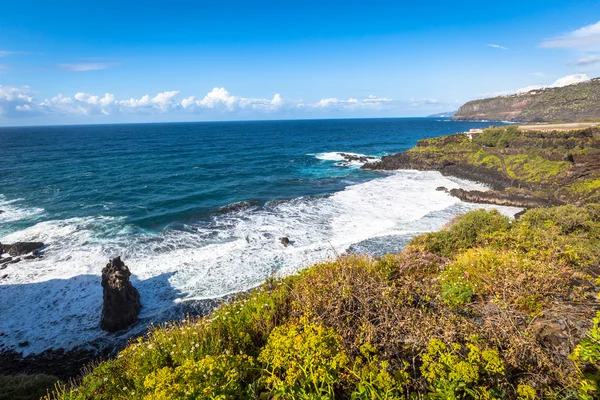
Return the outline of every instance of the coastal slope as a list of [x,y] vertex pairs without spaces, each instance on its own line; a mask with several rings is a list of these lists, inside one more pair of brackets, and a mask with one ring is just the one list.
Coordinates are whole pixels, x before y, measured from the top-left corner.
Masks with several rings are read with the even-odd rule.
[[568,86],[533,90],[529,92],[470,101],[461,106],[452,119],[457,120],[484,120],[499,121],[532,122],[564,121],[569,122],[587,119],[595,119],[600,118],[600,77],[591,80]]
[[[475,210],[457,218],[441,230],[416,236],[402,253],[380,257],[346,255],[322,262],[286,278],[269,280],[259,287],[222,304],[209,315],[154,327],[113,358],[89,368],[80,380],[58,384],[45,400],[218,398],[222,399],[293,398],[360,399],[454,398],[475,399],[598,398],[600,378],[600,319],[598,295],[600,288],[600,131],[596,128],[566,132],[522,131],[511,126],[424,140],[408,152],[385,158],[364,168],[386,170],[405,168],[441,171],[446,174],[484,181],[493,186],[496,197],[538,205],[570,204],[532,209],[513,220],[495,211]],[[463,196],[478,195],[469,191]]]

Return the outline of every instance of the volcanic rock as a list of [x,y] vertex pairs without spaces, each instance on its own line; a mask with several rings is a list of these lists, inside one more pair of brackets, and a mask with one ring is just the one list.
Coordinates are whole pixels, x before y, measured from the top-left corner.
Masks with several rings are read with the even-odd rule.
[[11,245],[5,244],[0,246],[1,253],[7,253],[13,257],[22,255],[27,254],[39,249],[45,245],[41,242],[17,242]]
[[102,271],[103,305],[101,323],[101,328],[109,332],[115,332],[126,328],[130,325],[136,322],[141,309],[140,297],[139,293],[130,281],[131,272],[118,256],[109,262]]

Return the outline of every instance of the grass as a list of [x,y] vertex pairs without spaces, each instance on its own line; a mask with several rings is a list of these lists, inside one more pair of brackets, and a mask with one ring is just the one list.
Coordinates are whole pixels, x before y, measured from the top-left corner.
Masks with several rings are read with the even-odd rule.
[[255,290],[219,307],[210,316],[153,327],[148,335],[130,344],[117,358],[99,364],[74,384],[60,385],[45,399],[402,399],[431,398],[477,399],[592,398],[597,395],[600,352],[597,342],[598,277],[600,253],[600,204],[531,210],[514,222],[496,212],[474,211],[456,219],[441,231],[416,237],[403,253],[376,258],[351,255],[323,262],[288,278],[271,280]]

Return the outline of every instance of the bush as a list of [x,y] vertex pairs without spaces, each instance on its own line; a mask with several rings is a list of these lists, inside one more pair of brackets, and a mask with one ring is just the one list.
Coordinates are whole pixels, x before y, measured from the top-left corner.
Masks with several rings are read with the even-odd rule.
[[482,349],[477,345],[475,339],[464,347],[454,342],[449,346],[437,339],[431,339],[426,352],[421,357],[422,362],[421,371],[428,383],[431,398],[448,399],[459,399],[463,398],[482,399],[502,398],[500,389],[501,379],[504,375],[504,366],[497,350]]
[[307,398],[334,399],[336,389],[341,388],[342,375],[349,361],[343,349],[339,335],[332,329],[325,329],[320,325],[309,322],[307,318],[303,318],[299,321],[282,326],[274,329],[258,359],[263,365],[263,375],[261,382],[267,390],[276,398],[302,399]]
[[386,361],[380,361],[376,354],[376,350],[371,344],[366,344],[361,347],[361,357],[357,357],[350,373],[356,378],[355,388],[351,395],[351,400],[400,400],[405,398],[403,394],[404,386],[409,382],[409,375],[404,370],[400,370],[393,373],[390,370],[390,364]]
[[150,400],[193,399],[209,399],[230,400],[246,398],[246,389],[260,370],[252,357],[244,355],[220,355],[218,356],[207,356],[198,361],[186,360],[181,366],[174,368],[164,367],[146,376],[144,383],[146,394],[144,398]]
[[593,326],[585,338],[577,345],[572,354],[571,357],[575,362],[580,373],[579,389],[578,391],[580,399],[587,400],[597,399],[600,395],[600,313],[599,311],[593,321]]
[[490,128],[484,129],[483,132],[475,134],[472,138],[475,142],[488,147],[508,147],[511,142],[515,140],[520,136],[521,132],[516,126],[510,126],[506,128],[502,127]]
[[429,233],[418,237],[412,240],[410,245],[417,246],[423,246],[425,251],[445,257],[451,257],[456,254],[459,250],[474,247],[482,239],[494,232],[505,231],[510,228],[510,222],[508,217],[502,215],[496,210],[487,211],[482,209],[467,213],[454,219],[446,229],[436,232]]

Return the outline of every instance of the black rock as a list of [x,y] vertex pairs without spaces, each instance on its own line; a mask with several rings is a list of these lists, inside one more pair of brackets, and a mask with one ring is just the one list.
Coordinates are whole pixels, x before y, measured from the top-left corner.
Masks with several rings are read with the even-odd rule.
[[13,257],[22,255],[34,252],[34,251],[39,249],[45,245],[41,242],[17,242],[9,246],[6,244],[1,246],[2,248],[2,253],[7,253]]
[[289,238],[287,237],[281,237],[280,240],[281,243],[286,247],[292,244],[291,243],[291,242]]
[[126,265],[117,257],[109,262],[102,271],[103,303],[101,322],[101,328],[110,332],[115,332],[126,328],[137,321],[138,316],[141,310],[140,295],[136,288],[131,284],[130,279],[131,273]]
[[25,347],[29,346],[29,342],[27,341],[22,342],[18,343],[18,346],[21,347]]
[[441,187],[437,187],[436,190],[437,191],[441,191],[448,192],[448,189],[446,187],[440,186]]

